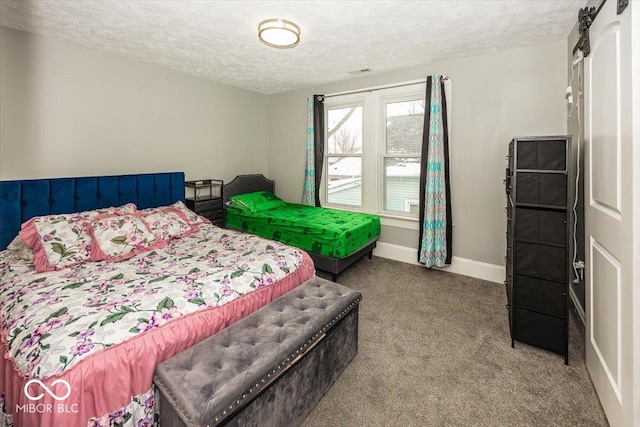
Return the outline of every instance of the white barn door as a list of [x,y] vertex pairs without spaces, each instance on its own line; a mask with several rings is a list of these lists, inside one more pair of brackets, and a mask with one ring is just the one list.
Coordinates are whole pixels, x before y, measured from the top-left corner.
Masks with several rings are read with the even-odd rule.
[[638,11],[640,1],[631,1],[622,14],[616,14],[617,0],[608,0],[590,27],[591,53],[585,60],[585,170],[586,324],[586,364],[611,426],[640,426],[639,362],[640,327],[637,323],[640,307],[638,272],[638,199],[638,123],[634,124],[640,117],[633,117],[638,101],[637,74],[638,47],[636,38]]

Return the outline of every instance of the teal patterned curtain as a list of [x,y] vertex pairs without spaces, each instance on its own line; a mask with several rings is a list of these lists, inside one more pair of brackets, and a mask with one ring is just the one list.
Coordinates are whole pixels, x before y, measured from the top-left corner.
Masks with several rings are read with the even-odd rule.
[[314,129],[313,106],[314,97],[310,96],[308,99],[308,120],[306,140],[305,168],[304,183],[303,187],[302,204],[315,206],[315,195],[316,191],[315,187],[314,146]]
[[314,95],[308,99],[308,121],[306,145],[306,156],[305,177],[303,191],[302,204],[320,207],[320,191],[322,172],[324,160],[324,95]]
[[446,102],[444,91],[444,84],[440,75],[435,74],[427,78],[427,85],[425,103],[428,107],[425,112],[425,121],[423,131],[422,164],[420,182],[420,187],[423,191],[420,198],[420,222],[422,226],[420,230],[418,256],[418,261],[428,267],[442,267],[451,263],[452,254],[451,247],[452,238],[450,193],[449,178],[449,156]]

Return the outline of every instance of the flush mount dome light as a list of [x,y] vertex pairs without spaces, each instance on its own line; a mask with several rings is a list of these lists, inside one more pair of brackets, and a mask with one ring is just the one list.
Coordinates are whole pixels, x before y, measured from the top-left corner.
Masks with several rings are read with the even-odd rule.
[[294,47],[298,45],[300,40],[300,30],[298,26],[291,21],[280,19],[269,19],[262,21],[259,25],[259,37],[260,41],[268,46],[281,49]]

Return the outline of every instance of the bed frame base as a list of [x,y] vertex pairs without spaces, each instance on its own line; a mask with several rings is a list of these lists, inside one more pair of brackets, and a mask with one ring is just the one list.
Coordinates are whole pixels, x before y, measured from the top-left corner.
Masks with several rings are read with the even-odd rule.
[[345,258],[333,258],[309,252],[310,256],[314,262],[316,269],[331,274],[333,283],[337,281],[338,275],[367,255],[368,259],[372,259],[373,250],[376,246],[377,238],[367,244],[356,252]]

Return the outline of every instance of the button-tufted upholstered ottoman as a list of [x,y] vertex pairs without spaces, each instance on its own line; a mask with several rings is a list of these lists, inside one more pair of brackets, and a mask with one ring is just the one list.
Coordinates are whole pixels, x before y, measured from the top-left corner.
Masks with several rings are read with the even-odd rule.
[[326,393],[357,353],[358,309],[361,294],[338,284],[314,277],[278,299],[220,332],[191,347],[158,365],[154,379],[160,393],[160,418],[162,427],[185,426],[217,426],[221,425],[275,427],[300,425]]

